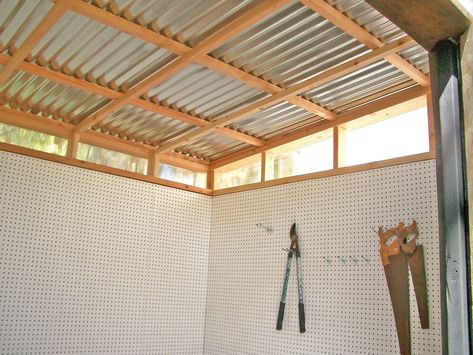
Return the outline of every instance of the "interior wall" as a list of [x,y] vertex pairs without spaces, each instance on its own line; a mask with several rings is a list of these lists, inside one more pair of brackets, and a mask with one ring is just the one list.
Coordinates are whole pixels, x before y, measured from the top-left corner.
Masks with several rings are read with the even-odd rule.
[[[424,245],[431,329],[421,330],[412,285],[410,290],[412,341],[412,354],[441,354],[439,264],[435,160],[404,165],[214,197],[212,207],[205,345],[206,354],[400,354],[389,293],[379,254],[378,238],[375,230],[378,226],[393,227],[402,221],[409,225],[413,219],[417,221],[420,233],[419,243]],[[289,230],[295,221],[300,239],[305,293],[306,333],[299,334],[298,323],[297,293],[294,262],[291,276],[282,332],[276,330],[276,321],[287,255],[282,249],[290,247]],[[272,234],[258,227],[257,223],[272,227]]]
[[202,354],[203,345],[208,259],[211,197],[0,151],[0,278],[0,353],[5,354],[132,353],[147,354]]

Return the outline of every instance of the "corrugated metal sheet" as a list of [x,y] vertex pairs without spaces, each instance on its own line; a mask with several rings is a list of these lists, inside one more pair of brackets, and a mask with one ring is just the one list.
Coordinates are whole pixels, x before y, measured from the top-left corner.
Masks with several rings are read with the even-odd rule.
[[28,37],[32,34],[34,30],[54,5],[53,3],[47,0],[35,0],[13,1],[6,0],[0,2],[0,52],[7,48],[14,52],[15,49],[19,48]]
[[338,63],[349,59],[353,56],[367,52],[366,48],[351,37],[311,10],[300,3],[296,3],[285,7],[242,33],[212,52],[212,56],[222,59],[257,76],[261,77],[283,87],[290,86],[331,67]]
[[93,128],[109,134],[116,135],[124,139],[147,143],[155,145],[164,140],[169,139],[176,134],[181,135],[189,131],[193,126],[183,122],[169,118],[160,114],[149,112],[139,108],[130,105],[126,105],[111,116],[98,124]]
[[256,101],[268,95],[261,92],[229,77],[220,74],[197,64],[191,64],[173,77],[155,88],[149,91],[147,95],[151,97],[157,96],[158,101],[164,101],[170,105],[174,105],[192,112],[196,115],[202,115],[208,118],[221,116],[229,113],[237,108]]
[[33,51],[33,56],[41,64],[49,64],[56,69],[90,81],[97,81],[104,85],[118,88],[125,84],[128,88],[142,80],[174,59],[176,56],[158,47],[72,12],[68,11],[36,46]]
[[411,82],[410,78],[386,61],[382,60],[371,65],[337,79],[329,83],[308,91],[302,94],[305,97],[319,103],[323,106],[336,112],[338,107],[346,105],[351,102],[405,82]]
[[233,123],[230,127],[252,134],[252,135],[266,139],[274,132],[278,132],[283,133],[287,127],[293,127],[296,123],[308,120],[315,122],[318,118],[314,117],[314,115],[300,108],[286,102],[283,102],[260,112],[246,119]]
[[258,2],[254,0],[201,0],[197,1],[193,0],[170,1],[154,0],[116,0],[114,1],[106,0],[102,2],[109,10],[126,18],[133,19],[137,22],[145,26],[151,26],[169,37],[178,38],[184,43],[188,43],[193,46],[207,37],[223,24],[231,20],[242,11]]
[[189,144],[179,148],[175,151],[182,153],[201,158],[204,157],[207,159],[214,160],[242,149],[249,147],[249,145],[226,137],[217,133],[213,133],[194,141]]
[[91,93],[73,88],[22,72],[17,72],[6,81],[0,85],[0,97],[7,102],[13,107],[20,107],[26,111],[30,109],[36,112],[42,112],[47,116],[51,115],[56,119],[63,118],[66,122],[77,121],[92,114],[111,100],[109,100]]

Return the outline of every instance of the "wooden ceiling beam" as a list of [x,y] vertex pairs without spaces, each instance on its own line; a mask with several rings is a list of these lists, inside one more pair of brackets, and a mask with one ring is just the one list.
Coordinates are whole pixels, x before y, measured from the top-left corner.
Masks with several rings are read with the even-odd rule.
[[[11,125],[68,139],[70,138],[74,128],[74,125],[42,117],[28,112],[24,112],[5,107],[0,107],[0,122]],[[96,131],[89,130],[80,134],[80,142],[143,158],[148,158],[149,154],[156,149],[152,146],[128,141]],[[204,172],[208,171],[208,162],[173,152],[161,156],[161,162],[183,168],[195,171]]]
[[31,34],[5,64],[0,73],[0,84],[7,80],[11,75],[31,52],[37,44],[44,36],[59,20],[69,7],[69,3],[68,0],[57,0],[54,6],[42,20],[37,27],[33,30]]
[[[96,94],[107,98],[114,99],[118,98],[123,94],[109,88],[105,87],[52,70],[29,62],[24,61],[19,64],[17,69],[38,76],[69,86]],[[211,123],[204,119],[167,107],[157,103],[153,103],[140,98],[135,98],[130,101],[131,105],[144,109],[148,111],[158,113],[177,120],[199,127],[203,127]],[[256,146],[263,146],[264,140],[252,136],[229,128],[222,128],[217,130],[218,133],[237,140]],[[0,64],[4,64],[8,62],[11,57],[4,54],[0,54]]]
[[[147,42],[155,45],[179,55],[183,55],[193,49],[186,45],[132,22],[83,1],[79,0],[71,0],[71,10],[96,21],[111,27]],[[196,62],[210,69],[235,79],[255,88],[271,94],[277,93],[283,90],[282,88],[220,60],[207,55],[203,55],[196,58]],[[336,119],[336,114],[325,108],[299,96],[290,97],[286,100],[296,106],[329,120]]]
[[[300,0],[304,5],[310,8],[339,28],[350,35],[369,48],[373,50],[384,46],[383,42],[355,22],[347,16],[323,0]],[[398,54],[394,53],[386,56],[386,60],[424,87],[430,87],[430,79],[414,66]]]
[[138,97],[176,74],[201,55],[206,54],[234,36],[244,30],[289,2],[289,0],[264,0],[257,5],[246,11],[235,19],[224,25],[190,51],[185,53],[166,66],[133,87],[120,97],[102,108],[92,115],[84,119],[76,125],[74,132],[79,133],[91,127],[111,115],[133,99]]
[[189,133],[171,142],[163,144],[157,151],[160,154],[184,145],[192,141],[208,134],[217,127],[222,127],[270,107],[284,100],[288,97],[300,94],[300,93],[329,82],[374,63],[388,55],[406,49],[415,44],[412,38],[406,36],[371,52],[331,68],[312,78],[290,87],[281,92],[259,101],[235,112],[217,119],[210,124],[195,131]]
[[250,147],[221,158],[215,160],[210,163],[210,171],[220,167],[268,150],[308,136],[328,129],[342,125],[362,117],[422,96],[426,94],[428,90],[418,84],[417,86],[402,91],[402,92],[390,95],[380,99],[376,100],[371,103],[339,115],[337,120],[329,122],[315,123],[291,132],[275,136],[267,140],[266,144],[261,147]]

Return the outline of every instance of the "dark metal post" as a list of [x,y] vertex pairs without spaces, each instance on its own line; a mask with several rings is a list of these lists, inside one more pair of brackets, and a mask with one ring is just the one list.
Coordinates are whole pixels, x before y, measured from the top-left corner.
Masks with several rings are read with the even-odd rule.
[[442,341],[444,354],[459,355],[470,355],[469,330],[468,282],[467,253],[467,211],[465,207],[464,161],[463,126],[461,104],[461,90],[459,76],[459,45],[449,39],[438,43],[429,56],[432,85],[432,95],[434,116],[436,132],[437,178],[439,213],[441,295]]

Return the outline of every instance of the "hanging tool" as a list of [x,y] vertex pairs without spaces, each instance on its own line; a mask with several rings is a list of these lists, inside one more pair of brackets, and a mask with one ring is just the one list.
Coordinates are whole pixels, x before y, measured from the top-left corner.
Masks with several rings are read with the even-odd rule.
[[298,236],[296,233],[296,224],[294,223],[290,230],[290,235],[291,243],[288,252],[287,262],[285,275],[282,294],[279,309],[277,321],[277,325],[276,329],[281,330],[284,316],[285,304],[287,291],[290,272],[293,255],[295,255],[296,259],[297,278],[298,290],[298,299],[299,319],[299,323],[300,333],[305,333],[305,314],[304,310],[303,287],[302,279],[301,262],[301,256],[298,241]]
[[379,227],[378,233],[380,240],[380,252],[381,260],[383,265],[391,299],[398,337],[401,355],[410,355],[410,331],[408,266],[410,267],[421,323],[421,327],[424,329],[429,327],[426,283],[423,250],[422,245],[416,245],[416,241],[419,234],[415,220],[410,226],[406,227],[401,221],[398,226],[384,231],[382,227]]

